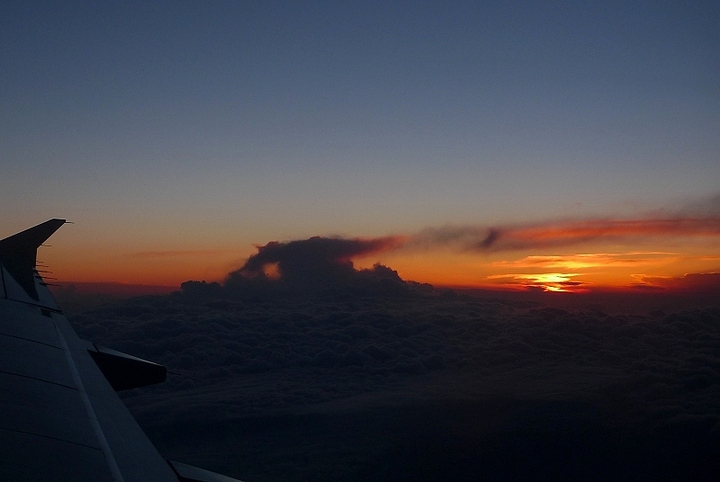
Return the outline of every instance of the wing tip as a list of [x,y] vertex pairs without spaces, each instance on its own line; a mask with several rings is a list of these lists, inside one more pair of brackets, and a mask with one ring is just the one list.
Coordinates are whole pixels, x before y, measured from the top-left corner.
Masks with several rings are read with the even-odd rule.
[[29,252],[33,252],[63,225],[68,222],[64,219],[58,218],[54,218],[0,240],[0,254],[26,254]]

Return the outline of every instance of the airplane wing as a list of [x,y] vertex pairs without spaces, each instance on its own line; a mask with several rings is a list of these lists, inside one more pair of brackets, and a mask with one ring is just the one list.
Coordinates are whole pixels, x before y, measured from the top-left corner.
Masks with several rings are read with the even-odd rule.
[[162,481],[229,482],[238,480],[186,465],[165,460],[146,436],[114,391],[165,381],[166,370],[163,366],[90,343],[79,339],[36,269],[36,249],[66,221],[61,219],[52,219],[0,241],[0,481],[104,481],[121,482]]

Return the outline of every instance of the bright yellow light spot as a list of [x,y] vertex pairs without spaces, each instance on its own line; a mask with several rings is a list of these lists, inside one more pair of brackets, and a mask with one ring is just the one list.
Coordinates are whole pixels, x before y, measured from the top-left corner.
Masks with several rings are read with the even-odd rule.
[[524,279],[532,281],[538,283],[561,283],[569,281],[573,276],[577,276],[577,273],[543,273],[539,274],[534,274],[514,275],[518,279]]
[[539,288],[545,291],[560,292],[574,292],[585,291],[584,287],[585,283],[572,279],[580,274],[576,273],[561,273],[555,272],[553,273],[528,273],[488,276],[488,279],[504,279],[506,283],[513,285],[518,285],[525,288]]

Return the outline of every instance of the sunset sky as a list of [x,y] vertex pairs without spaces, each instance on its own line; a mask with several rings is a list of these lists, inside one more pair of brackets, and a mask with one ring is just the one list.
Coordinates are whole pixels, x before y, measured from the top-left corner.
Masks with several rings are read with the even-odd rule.
[[719,287],[720,251],[720,2],[387,2],[365,2],[169,1],[85,2],[5,1],[0,8],[0,197],[3,206],[0,238],[56,216],[75,222],[61,229],[39,256],[60,281],[105,281],[176,286],[188,279],[220,281],[264,245],[319,236],[384,240],[352,260],[362,269],[381,261],[405,279],[452,286],[540,287],[547,290],[583,290],[611,286],[649,289]]

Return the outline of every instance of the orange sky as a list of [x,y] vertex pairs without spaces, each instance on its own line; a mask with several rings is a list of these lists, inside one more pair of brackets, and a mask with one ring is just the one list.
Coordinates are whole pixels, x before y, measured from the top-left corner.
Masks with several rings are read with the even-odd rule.
[[367,239],[398,235],[404,244],[356,260],[358,267],[381,261],[407,279],[464,286],[543,286],[549,289],[589,289],[603,285],[673,285],[660,280],[718,271],[720,210],[720,119],[718,2],[634,2],[623,2],[623,8],[598,7],[595,2],[564,2],[561,8],[550,8],[543,2],[462,2],[439,13],[435,2],[362,2],[362,6],[321,8],[311,2],[190,2],[181,10],[172,1],[139,14],[136,5],[113,2],[49,2],[44,8],[4,8],[0,20],[3,103],[0,112],[0,158],[6,168],[0,179],[0,199],[4,207],[1,238],[53,217],[65,217],[77,224],[60,229],[40,255],[60,281],[116,281],[176,286],[186,279],[221,280],[265,244],[333,235]]
[[664,251],[623,251],[607,252],[599,251],[565,252],[551,251],[552,254],[543,255],[520,253],[505,253],[486,256],[446,253],[427,259],[417,256],[390,258],[386,261],[405,278],[435,284],[454,286],[508,288],[541,287],[549,291],[571,291],[580,292],[601,288],[620,288],[659,287],[672,285],[669,280],[680,278],[689,273],[707,273],[720,272],[720,255],[707,256],[701,253]]
[[[665,289],[680,286],[687,279],[700,280],[692,275],[720,272],[720,219],[716,216],[700,217],[675,217],[639,219],[605,219],[552,222],[488,228],[472,226],[429,228],[414,234],[385,238],[378,249],[354,260],[356,268],[367,268],[378,262],[397,270],[402,278],[437,285],[477,287],[516,288],[538,287],[548,291],[586,291],[606,287],[625,288]],[[257,249],[252,246],[219,246],[209,242],[175,242],[171,249],[159,242],[134,250],[118,242],[113,244],[64,242],[61,232],[72,228],[64,227],[52,239],[54,247],[41,249],[39,259],[46,263],[60,282],[118,282],[132,284],[175,286],[186,280],[222,281],[229,272],[240,267]]]

